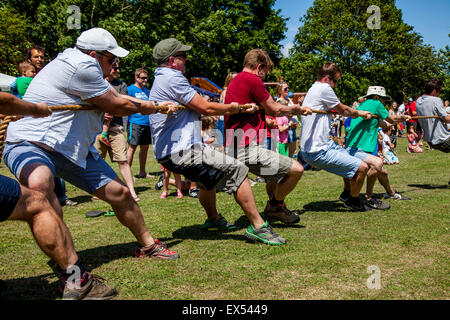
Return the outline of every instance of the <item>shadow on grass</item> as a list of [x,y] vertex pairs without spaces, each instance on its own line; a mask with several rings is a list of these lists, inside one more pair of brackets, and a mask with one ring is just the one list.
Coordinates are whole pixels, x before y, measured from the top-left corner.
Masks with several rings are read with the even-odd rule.
[[148,190],[151,190],[151,187],[143,186],[138,186],[136,187],[135,185],[135,189],[136,193],[140,193]]
[[69,199],[73,201],[78,202],[78,204],[89,202],[93,201],[92,200],[92,195],[82,195],[84,196],[80,196],[69,198]]
[[449,188],[449,185],[447,184],[442,185],[418,184],[408,184],[409,187],[413,187],[417,188],[433,190],[434,189],[445,189]]
[[329,201],[318,201],[309,203],[304,205],[303,209],[300,214],[307,212],[323,212],[327,211],[332,212],[350,212],[349,209],[345,208],[342,202],[338,200],[331,200]]
[[59,282],[53,272],[48,274],[26,278],[22,278],[7,280],[0,280],[0,300],[54,300],[62,296],[59,290]]

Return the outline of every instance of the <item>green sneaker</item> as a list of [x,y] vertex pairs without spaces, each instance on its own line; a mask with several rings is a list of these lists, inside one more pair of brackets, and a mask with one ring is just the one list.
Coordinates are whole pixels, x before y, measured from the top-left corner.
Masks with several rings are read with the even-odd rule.
[[266,220],[266,223],[259,229],[255,229],[253,225],[250,225],[247,229],[244,235],[247,239],[254,242],[259,241],[260,241],[266,244],[275,245],[282,245],[286,244],[286,240],[274,232]]
[[215,221],[208,219],[205,222],[202,227],[204,230],[211,231],[230,231],[236,229],[236,225],[229,223],[220,213],[219,216],[219,220]]

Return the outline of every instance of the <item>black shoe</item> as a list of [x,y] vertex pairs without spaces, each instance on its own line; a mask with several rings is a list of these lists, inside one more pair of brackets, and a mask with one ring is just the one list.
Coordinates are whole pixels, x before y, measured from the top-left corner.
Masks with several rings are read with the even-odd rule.
[[366,211],[370,211],[371,209],[370,207],[366,206],[365,205],[363,201],[362,201],[358,198],[355,199],[351,197],[350,197],[344,202],[344,206],[354,211],[364,212]]
[[373,198],[372,198],[368,200],[366,199],[364,203],[367,206],[373,209],[382,210],[386,210],[390,209],[390,205],[387,203],[381,201],[381,200]]
[[346,202],[347,200],[350,196],[350,192],[348,190],[344,190],[339,197],[339,200],[343,202]]
[[164,174],[161,174],[158,181],[155,185],[155,190],[161,190],[163,186]]

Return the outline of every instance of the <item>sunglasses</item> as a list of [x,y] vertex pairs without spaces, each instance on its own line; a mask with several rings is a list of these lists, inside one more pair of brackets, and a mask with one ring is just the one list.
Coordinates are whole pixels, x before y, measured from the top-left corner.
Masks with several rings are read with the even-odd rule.
[[147,77],[138,77],[143,80],[147,80],[149,78]]
[[288,92],[289,91],[289,87],[287,87],[283,89],[284,92]]
[[105,54],[100,52],[97,52],[95,53],[99,56],[109,58],[106,61],[111,64],[113,65],[113,64],[117,63],[118,59],[117,57],[113,55],[111,56]]
[[177,54],[172,56],[176,58],[179,57],[183,57],[181,58],[186,59],[187,58],[187,54],[184,52],[182,53]]
[[119,69],[119,67],[113,67],[114,72],[115,71],[118,71]]

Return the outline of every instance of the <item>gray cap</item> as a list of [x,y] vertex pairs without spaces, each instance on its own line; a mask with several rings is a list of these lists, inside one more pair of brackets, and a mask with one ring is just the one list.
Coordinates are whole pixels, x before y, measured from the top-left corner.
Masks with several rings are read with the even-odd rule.
[[153,56],[155,60],[159,65],[165,62],[172,56],[178,52],[189,51],[193,47],[186,45],[182,44],[181,42],[174,38],[169,38],[161,41],[157,43],[153,49]]

